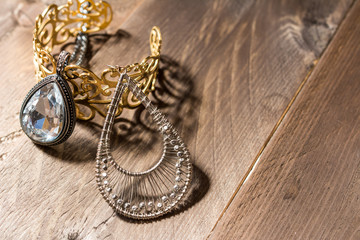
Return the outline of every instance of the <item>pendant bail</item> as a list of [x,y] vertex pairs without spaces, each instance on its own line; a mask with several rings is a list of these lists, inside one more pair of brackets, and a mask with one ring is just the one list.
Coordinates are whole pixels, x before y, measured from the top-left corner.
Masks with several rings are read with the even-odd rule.
[[70,53],[66,51],[61,51],[61,54],[60,52],[59,56],[56,69],[56,73],[60,76],[62,76],[64,71],[64,69],[68,64],[70,56]]

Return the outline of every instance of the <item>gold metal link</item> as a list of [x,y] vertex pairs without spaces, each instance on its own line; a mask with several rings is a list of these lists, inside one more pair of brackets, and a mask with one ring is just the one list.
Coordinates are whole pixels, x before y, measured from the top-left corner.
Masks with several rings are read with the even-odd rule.
[[[56,45],[62,44],[71,38],[76,36],[78,32],[91,33],[99,31],[107,27],[110,23],[112,19],[112,13],[111,6],[105,1],[94,2],[93,0],[68,0],[67,4],[61,6],[51,5],[41,14],[36,19],[33,42],[35,71],[37,81],[56,73],[56,61],[51,52]],[[103,70],[101,74],[97,75],[90,70],[77,65],[69,65],[64,68],[65,73],[65,77],[71,87],[76,107],[76,114],[78,119],[85,120],[93,119],[97,113],[104,117],[107,111],[106,107],[111,102],[111,98],[119,76],[119,72],[111,67]],[[152,28],[150,35],[150,44],[151,56],[147,57],[139,63],[130,64],[125,67],[129,76],[137,82],[139,86],[146,95],[155,90],[155,83],[159,66],[161,45],[162,41],[160,29],[156,26]],[[115,116],[119,116],[124,108],[134,108],[142,103],[130,92],[126,91],[122,98]]]

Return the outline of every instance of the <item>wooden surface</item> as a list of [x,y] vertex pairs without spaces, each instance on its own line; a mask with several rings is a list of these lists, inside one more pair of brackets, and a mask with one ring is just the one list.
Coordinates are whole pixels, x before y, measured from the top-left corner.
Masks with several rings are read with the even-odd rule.
[[358,25],[360,21],[360,1],[357,2],[345,20],[309,78],[289,111],[265,149],[252,174],[240,190],[223,217],[213,231],[210,239],[360,239],[360,99],[359,95],[360,89],[360,48],[359,44],[360,32]]
[[[149,54],[148,35],[153,24],[159,26],[163,35],[163,58],[156,92],[152,96],[178,128],[189,148],[194,166],[194,185],[185,205],[172,214],[155,221],[143,222],[130,221],[113,213],[96,189],[94,174],[94,159],[102,122],[100,118],[88,123],[79,122],[72,137],[62,145],[52,148],[37,147],[21,132],[18,119],[19,109],[24,96],[34,83],[34,73],[32,61],[32,20],[50,1],[7,1],[1,10],[0,67],[0,81],[4,87],[0,89],[0,203],[0,239],[229,239],[269,238],[279,239],[298,238],[358,238],[359,228],[359,97],[358,44],[359,0],[354,5],[351,0],[335,1],[218,1],[112,1],[115,17],[108,31],[111,37],[97,43],[96,51],[90,62],[94,71],[100,72],[106,64],[122,65],[139,60]],[[132,156],[141,157],[140,168],[147,166],[157,155],[156,145],[152,144],[152,132],[146,130],[146,116],[139,110],[125,113],[118,122],[116,151],[120,161],[132,167]]]

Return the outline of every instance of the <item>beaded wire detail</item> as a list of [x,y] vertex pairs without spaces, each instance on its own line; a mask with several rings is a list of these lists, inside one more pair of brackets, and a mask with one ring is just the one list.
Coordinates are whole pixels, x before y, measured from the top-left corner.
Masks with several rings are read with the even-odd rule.
[[[129,77],[126,72],[121,74],[106,116],[98,148],[96,160],[96,177],[99,190],[106,201],[116,212],[130,218],[139,219],[149,219],[157,217],[169,212],[176,207],[183,198],[187,191],[192,178],[192,167],[189,152],[175,128],[159,110],[153,105],[148,97],[141,91],[136,82]],[[116,109],[127,87],[141,103],[150,114],[158,129],[163,139],[163,153],[157,163],[148,170],[141,172],[132,172],[125,169],[118,165],[111,153],[111,139],[110,141],[111,130],[114,124]]]

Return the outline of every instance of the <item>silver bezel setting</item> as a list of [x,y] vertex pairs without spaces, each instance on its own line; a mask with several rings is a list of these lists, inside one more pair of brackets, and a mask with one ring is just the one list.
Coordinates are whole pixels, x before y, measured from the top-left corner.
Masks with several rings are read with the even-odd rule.
[[[43,79],[32,88],[27,95],[24,100],[20,112],[20,123],[23,130],[28,137],[35,143],[41,145],[47,146],[56,145],[61,143],[68,139],[72,133],[74,129],[76,121],[76,114],[74,101],[72,97],[72,93],[70,88],[67,82],[62,77],[56,74],[45,77],[44,79]],[[50,83],[56,83],[60,90],[62,96],[64,100],[65,110],[64,117],[65,115],[64,125],[58,137],[50,142],[44,142],[38,141],[30,137],[26,132],[22,123],[24,109],[30,99],[37,90]]]

